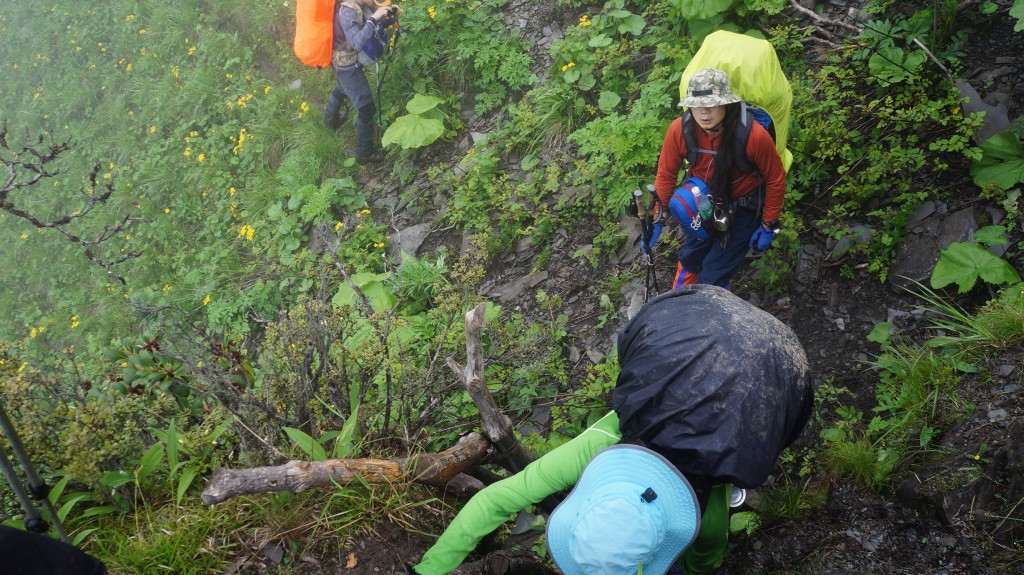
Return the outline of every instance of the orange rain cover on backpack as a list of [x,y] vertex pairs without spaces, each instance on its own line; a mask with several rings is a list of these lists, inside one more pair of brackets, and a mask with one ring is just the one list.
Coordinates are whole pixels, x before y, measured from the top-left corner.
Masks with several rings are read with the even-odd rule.
[[331,62],[333,43],[333,23],[335,4],[335,0],[296,0],[296,31],[294,43],[294,54],[305,64],[317,67],[327,67]]

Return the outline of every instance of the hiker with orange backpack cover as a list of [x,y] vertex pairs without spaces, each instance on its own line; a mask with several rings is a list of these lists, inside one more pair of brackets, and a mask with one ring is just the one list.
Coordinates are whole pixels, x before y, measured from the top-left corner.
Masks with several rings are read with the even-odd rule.
[[[337,130],[343,123],[348,110],[342,111],[346,97],[357,110],[356,127],[356,160],[362,165],[376,164],[383,160],[383,154],[376,141],[373,120],[376,110],[372,93],[358,56],[365,46],[375,38],[378,27],[386,27],[388,20],[397,17],[400,8],[391,5],[390,0],[338,0],[334,18],[334,34],[331,67],[335,75],[336,83],[329,96],[323,113],[324,125]],[[373,10],[372,14],[366,15],[369,10]]]

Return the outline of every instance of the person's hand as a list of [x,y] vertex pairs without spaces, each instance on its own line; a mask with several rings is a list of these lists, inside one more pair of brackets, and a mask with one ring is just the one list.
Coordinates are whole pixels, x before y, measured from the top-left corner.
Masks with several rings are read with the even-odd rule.
[[657,243],[663,228],[663,224],[661,222],[653,224],[650,240],[646,245],[642,238],[641,236],[641,248],[644,253],[650,253],[653,248]]
[[750,238],[749,247],[759,252],[762,252],[768,249],[774,238],[775,232],[764,225],[758,227]]
[[388,6],[386,7],[380,7],[373,13],[372,17],[375,21],[379,22],[390,16],[394,13],[397,14],[398,6]]

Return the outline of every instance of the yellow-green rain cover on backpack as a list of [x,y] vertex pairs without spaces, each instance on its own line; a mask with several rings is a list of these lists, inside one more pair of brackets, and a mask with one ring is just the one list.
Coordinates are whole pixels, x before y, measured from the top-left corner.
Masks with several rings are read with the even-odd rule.
[[793,156],[786,146],[788,138],[792,91],[773,47],[768,41],[728,31],[716,31],[706,37],[698,51],[684,71],[680,83],[680,101],[685,98],[690,77],[699,70],[707,68],[720,69],[728,75],[732,91],[744,100],[766,110],[775,124],[777,150],[787,173],[793,161]]

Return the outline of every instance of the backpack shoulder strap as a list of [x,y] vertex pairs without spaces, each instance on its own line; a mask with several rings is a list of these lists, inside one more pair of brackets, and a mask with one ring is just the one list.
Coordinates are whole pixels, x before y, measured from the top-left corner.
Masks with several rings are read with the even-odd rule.
[[365,19],[364,18],[363,8],[354,0],[337,0],[337,6],[339,10],[343,6],[352,10],[356,16],[357,22],[361,27]]
[[681,118],[681,130],[683,141],[687,151],[687,157],[688,169],[693,167],[697,164],[698,158],[698,146],[695,128],[695,121],[690,110],[688,108],[683,114]]
[[749,105],[745,101],[740,103],[740,114],[736,124],[736,131],[734,135],[734,156],[736,164],[736,168],[745,173],[751,173],[757,171],[755,166],[751,164],[747,155],[746,150],[752,128],[752,124],[755,120]]

